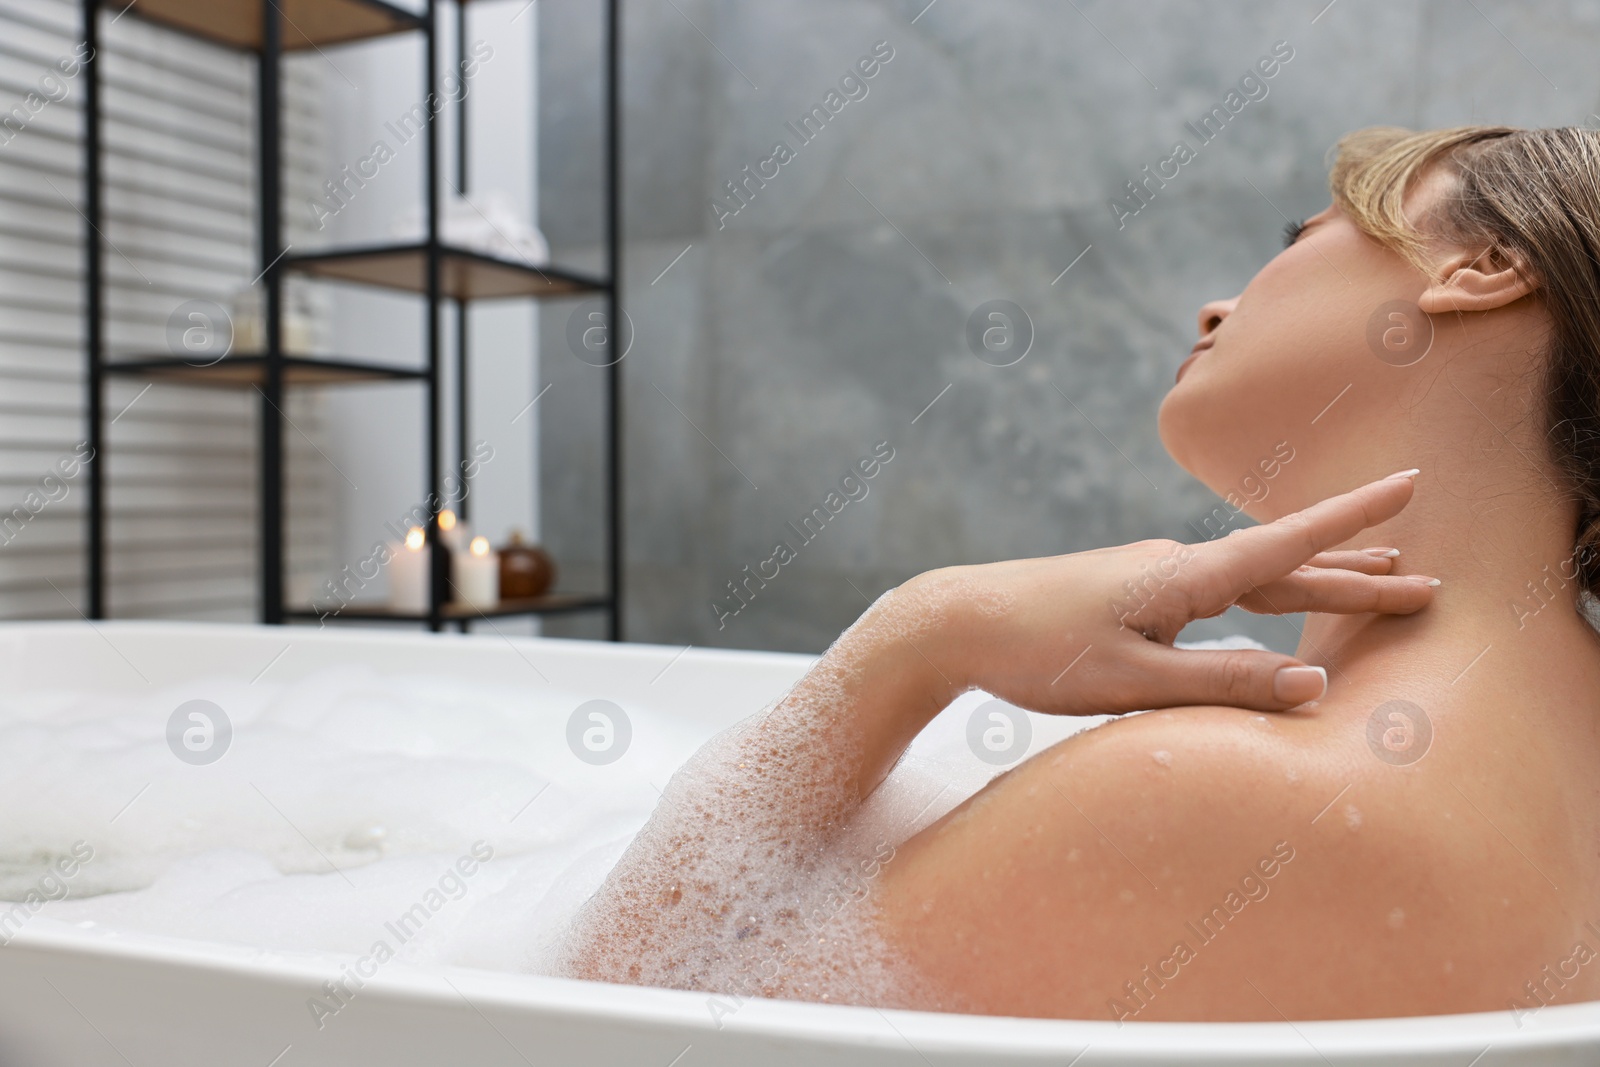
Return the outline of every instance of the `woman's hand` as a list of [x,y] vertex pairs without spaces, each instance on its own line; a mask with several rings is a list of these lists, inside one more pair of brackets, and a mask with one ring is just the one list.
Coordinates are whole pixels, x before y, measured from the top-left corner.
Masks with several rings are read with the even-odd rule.
[[1080,553],[938,569],[911,580],[945,609],[933,660],[957,691],[976,687],[1029,710],[1059,714],[1100,714],[1195,704],[1223,704],[1258,710],[1282,710],[1320,697],[1326,688],[1326,671],[1288,655],[1258,650],[1181,650],[1171,643],[1189,621],[1216,616],[1234,604],[1257,613],[1321,612],[1410,614],[1431,603],[1431,580],[1421,575],[1390,576],[1391,557],[1360,552],[1324,551],[1399,513],[1414,495],[1413,471],[1393,475],[1260,526],[1235,531],[1218,540],[1191,545],[1160,539]]

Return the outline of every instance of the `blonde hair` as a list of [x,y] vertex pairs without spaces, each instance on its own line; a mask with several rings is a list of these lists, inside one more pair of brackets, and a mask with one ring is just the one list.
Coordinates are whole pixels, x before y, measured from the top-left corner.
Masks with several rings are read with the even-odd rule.
[[[1357,227],[1425,272],[1431,268],[1424,256],[1425,236],[1438,236],[1469,248],[1483,247],[1523,273],[1534,284],[1533,296],[1547,312],[1553,331],[1542,355],[1543,429],[1547,455],[1580,505],[1571,566],[1582,593],[1600,594],[1600,131],[1575,126],[1532,129],[1498,126],[1461,126],[1421,132],[1380,125],[1347,133],[1335,145],[1328,186],[1335,202]],[[1413,224],[1402,212],[1403,199],[1424,171],[1436,163],[1455,179],[1453,190]]]

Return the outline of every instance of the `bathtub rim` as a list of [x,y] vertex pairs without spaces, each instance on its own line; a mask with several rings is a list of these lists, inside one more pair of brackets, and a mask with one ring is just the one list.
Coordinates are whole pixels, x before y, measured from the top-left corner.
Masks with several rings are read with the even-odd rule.
[[[1093,1047],[1099,1056],[1133,1060],[1181,1053],[1194,1062],[1244,1063],[1313,1056],[1356,1058],[1377,1054],[1425,1053],[1473,1057],[1491,1048],[1501,1053],[1600,1046],[1600,1000],[1543,1007],[1520,1028],[1509,1010],[1444,1015],[1280,1022],[1132,1022],[969,1015],[750,998],[719,1027],[707,1004],[716,994],[595,982],[528,973],[457,966],[428,966],[395,961],[378,970],[351,999],[448,1008],[465,998],[469,1009],[491,1008],[604,1027],[648,1028],[677,1033],[690,1041],[714,1041],[719,1034],[828,1047],[909,1046],[919,1053],[947,1055],[1078,1055]],[[90,959],[111,956],[260,982],[312,996],[358,956],[274,949],[105,928],[86,931],[47,919],[19,929],[0,953],[18,949]]]

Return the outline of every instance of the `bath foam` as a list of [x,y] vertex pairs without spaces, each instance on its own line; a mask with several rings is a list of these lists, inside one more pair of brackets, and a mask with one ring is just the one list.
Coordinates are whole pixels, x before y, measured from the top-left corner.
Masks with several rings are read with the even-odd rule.
[[[865,769],[853,747],[846,695],[864,676],[863,652],[879,641],[909,637],[937,623],[943,604],[922,592],[901,587],[884,593],[834,641],[817,665],[780,700],[718,735],[671,778],[655,811],[596,894],[583,906],[555,959],[557,973],[574,977],[702,991],[714,994],[884,1005],[926,1001],[926,992],[913,989],[874,927],[871,885],[908,832],[874,812],[851,784]],[[897,628],[886,608],[892,603],[906,622]]]
[[[578,902],[555,916],[537,910],[543,895],[590,854],[609,848],[612,861],[657,799],[651,781],[663,781],[701,741],[700,731],[630,704],[635,744],[612,768],[585,765],[567,749],[563,727],[573,708],[589,695],[540,686],[498,687],[442,676],[380,676],[364,668],[339,668],[284,687],[217,678],[162,692],[92,700],[67,692],[0,703],[0,902],[22,901],[77,840],[93,848],[93,857],[64,882],[67,895],[26,916],[27,922],[86,923],[176,937],[345,954],[363,954],[481,839],[494,849],[493,859],[469,879],[466,892],[426,916],[397,956],[517,971],[534,966],[534,948],[555,938]],[[235,727],[230,749],[212,766],[185,765],[166,747],[165,721],[178,704],[200,696],[223,706]],[[605,872],[589,871],[588,895]]]
[[[932,818],[926,780],[914,775],[894,775],[847,824],[835,814],[813,829],[786,826],[781,815],[802,805],[836,813],[846,807],[840,788],[788,787],[777,783],[814,760],[813,741],[774,707],[716,737],[667,783],[659,805],[598,892],[585,904],[559,948],[551,967],[555,974],[708,992],[732,999],[709,1005],[714,1018],[735,1010],[741,997],[762,996],[825,1002],[907,1006],[927,999],[911,986],[873,927],[872,888],[879,873],[894,860],[896,844]],[[643,913],[653,917],[643,935],[634,934]]]
[[[683,769],[683,789],[717,784],[712,761],[772,708],[729,730],[718,745],[691,759],[705,730],[629,703],[635,742],[623,759],[605,768],[584,764],[566,746],[563,724],[583,695],[540,685],[505,687],[444,675],[381,675],[363,667],[324,670],[290,685],[220,678],[110,699],[63,691],[0,699],[0,897],[18,900],[81,838],[96,852],[67,883],[68,898],[48,902],[27,922],[72,924],[355,959],[386,937],[406,962],[561,974],[575,919],[663,800],[655,787]],[[870,893],[894,848],[1005,770],[977,760],[966,745],[966,718],[991,696],[975,690],[959,698],[924,730],[881,786],[829,842],[773,839],[718,859],[731,870],[783,858],[782,878],[750,868],[752,916],[778,915],[758,929],[734,914],[706,920],[727,951],[704,945],[688,968],[730,976],[724,988],[731,998],[792,986],[790,995],[889,1004],[917,993],[872,936]],[[217,701],[234,721],[232,748],[207,768],[182,764],[165,748],[165,720],[178,703],[199,697]],[[478,839],[492,846],[494,856],[424,916],[417,905]],[[1074,719],[1032,715],[1033,752],[1109,717]]]
[[[845,738],[850,735],[845,693],[864,675],[864,651],[884,639],[910,639],[932,628],[950,600],[904,586],[883,595],[835,641],[817,667],[775,704],[724,732],[698,752],[670,781],[655,812],[576,920],[555,961],[555,972],[573,977],[729,994],[945,1010],[959,1007],[892,952],[875,927],[874,880],[905,839],[981,786],[973,783],[930,817],[938,793],[908,818],[902,799],[920,769],[904,761],[859,807],[844,784],[861,769]],[[1079,719],[1056,737],[1106,718]],[[989,601],[979,610],[1001,612],[1009,605]],[[885,609],[892,598],[898,610],[893,619]],[[1241,647],[1237,640],[1201,645]]]

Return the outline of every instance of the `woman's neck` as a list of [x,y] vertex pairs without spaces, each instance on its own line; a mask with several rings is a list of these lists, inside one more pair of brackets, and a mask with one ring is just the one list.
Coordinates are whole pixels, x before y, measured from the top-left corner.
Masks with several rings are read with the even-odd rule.
[[1329,667],[1331,694],[1338,685],[1370,681],[1380,685],[1422,668],[1452,686],[1478,669],[1508,663],[1529,670],[1539,663],[1561,669],[1552,642],[1600,668],[1600,641],[1578,613],[1572,538],[1574,513],[1549,482],[1504,468],[1487,474],[1480,457],[1448,457],[1435,453],[1435,464],[1418,475],[1416,497],[1401,515],[1366,532],[1344,547],[1390,546],[1400,549],[1392,574],[1426,574],[1441,580],[1432,605],[1412,616],[1308,614],[1297,654],[1308,663]]

